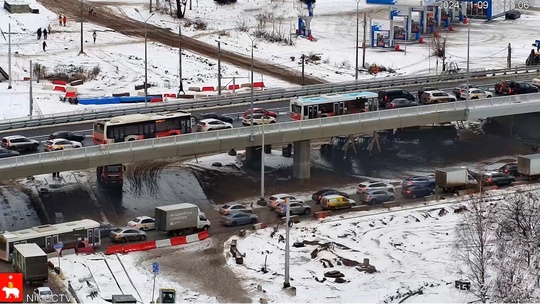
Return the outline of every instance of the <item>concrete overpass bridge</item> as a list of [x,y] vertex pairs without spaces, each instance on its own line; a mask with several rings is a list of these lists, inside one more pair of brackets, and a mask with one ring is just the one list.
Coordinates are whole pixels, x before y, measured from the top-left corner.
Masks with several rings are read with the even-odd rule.
[[[156,159],[226,151],[232,149],[247,148],[247,158],[257,148],[261,146],[263,131],[265,145],[275,144],[294,143],[294,155],[293,176],[298,179],[308,179],[310,175],[310,141],[342,135],[366,133],[376,131],[455,121],[463,121],[489,117],[495,117],[540,112],[540,93],[519,95],[476,100],[464,101],[340,116],[302,121],[296,121],[260,126],[239,128],[128,142],[88,147],[79,149],[50,152],[0,159],[0,179],[18,178],[61,171],[77,170],[119,163],[128,163]],[[250,137],[252,130],[254,136]]]

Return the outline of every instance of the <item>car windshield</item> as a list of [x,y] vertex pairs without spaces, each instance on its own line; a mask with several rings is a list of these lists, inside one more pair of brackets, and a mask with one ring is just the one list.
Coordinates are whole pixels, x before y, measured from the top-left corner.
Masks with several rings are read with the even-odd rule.
[[40,291],[40,294],[43,295],[52,295],[52,292],[47,290],[43,291]]
[[222,207],[223,209],[227,209],[231,207],[230,205],[223,205]]
[[112,231],[116,233],[121,233],[123,230],[119,228]]
[[132,220],[132,221],[137,223],[141,221],[143,219],[139,218],[136,218]]

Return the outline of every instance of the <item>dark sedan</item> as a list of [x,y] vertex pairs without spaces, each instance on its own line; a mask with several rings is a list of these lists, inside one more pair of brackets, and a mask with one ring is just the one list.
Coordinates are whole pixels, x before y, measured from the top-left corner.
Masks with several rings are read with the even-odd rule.
[[482,182],[484,186],[488,186],[495,185],[497,186],[508,185],[512,184],[515,180],[515,177],[507,174],[498,172],[493,172],[495,173],[487,173],[483,175]]
[[252,224],[256,224],[258,221],[258,216],[254,214],[241,212],[236,212],[238,213],[232,213],[221,217],[221,223],[226,226],[231,226],[233,227],[241,225]]
[[402,189],[401,195],[405,198],[412,199],[416,198],[420,198],[431,195],[435,194],[435,190],[431,188],[426,186],[417,185],[415,186],[411,186],[407,188]]
[[209,113],[205,113],[200,115],[201,116],[201,120],[204,119],[215,119],[232,124],[234,123],[234,119],[230,117],[217,113],[213,112]]
[[399,108],[411,107],[415,106],[419,106],[419,103],[415,101],[411,101],[407,99],[403,98],[397,98],[395,99],[394,99],[390,102],[386,104],[386,108],[392,109]]
[[85,140],[85,136],[79,135],[74,134],[73,132],[65,131],[59,131],[52,133],[49,137],[49,139],[65,139],[71,141],[81,142],[81,143]]
[[519,176],[518,168],[518,164],[516,163],[508,163],[506,164],[500,168],[499,167],[499,172],[514,176]]
[[330,195],[338,195],[343,196],[347,198],[349,198],[349,194],[339,191],[335,189],[328,188],[326,189],[322,189],[318,191],[313,194],[312,195],[311,199],[317,203],[315,204],[320,204],[322,197]]
[[16,151],[10,150],[4,148],[0,148],[0,158],[6,158],[10,157],[19,156],[20,154],[20,153]]
[[407,188],[413,186],[424,186],[433,189],[435,188],[435,176],[431,175],[427,175],[429,176],[416,176],[407,178],[402,181],[402,188]]

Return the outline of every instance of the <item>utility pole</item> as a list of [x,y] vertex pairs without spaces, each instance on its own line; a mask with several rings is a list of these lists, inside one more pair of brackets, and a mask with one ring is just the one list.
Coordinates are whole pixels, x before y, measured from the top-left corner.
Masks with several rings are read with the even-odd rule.
[[83,43],[84,45],[83,30],[83,20],[84,16],[83,11],[83,0],[81,0],[81,4],[80,8],[81,18],[80,22],[81,24],[80,43],[80,51],[78,55],[84,54]]
[[467,91],[466,94],[466,107],[467,113],[468,115],[469,107],[469,103],[470,95],[469,97],[470,75],[470,27],[470,23],[468,23],[467,26],[467,53],[466,80]]
[[303,53],[301,57],[302,61],[302,86],[306,85],[305,84],[305,56]]
[[364,17],[363,26],[364,26],[363,29],[363,52],[362,63],[362,67],[365,68],[366,50],[366,46],[367,28],[367,14],[365,11],[364,14],[363,19]]
[[8,79],[8,89],[12,89],[12,72],[11,53],[11,25],[9,22],[8,27]]
[[446,55],[446,38],[443,39],[442,57],[442,71],[445,71],[446,69],[446,61],[445,63],[446,58],[445,53]]
[[[219,41],[217,41],[218,45],[218,96],[221,96],[221,46],[220,48],[221,42]],[[191,6],[191,3],[190,1],[190,5]],[[192,8],[190,7],[190,9]]]
[[189,10],[192,10],[192,0],[190,0],[189,3]]
[[359,74],[358,68],[359,69],[359,22],[359,4],[360,0],[357,0],[356,3],[356,37],[355,56],[355,61],[356,59],[355,68],[355,79],[357,82]]
[[32,118],[33,112],[33,89],[32,85],[33,79],[33,67],[32,60],[30,60],[30,67],[29,91],[29,114],[30,118]]
[[150,3],[149,8],[149,13],[152,13],[152,0],[150,0],[150,1],[149,5]]
[[183,24],[179,23],[179,54],[178,52],[179,58],[179,94],[181,92],[185,94],[183,88],[183,83],[182,64],[182,34],[181,29],[182,25]]
[[285,243],[286,241],[285,248],[285,271],[284,288],[289,288],[290,286],[290,277],[289,268],[290,250],[289,242],[290,234],[290,210],[289,206],[290,202],[289,198],[285,198],[286,216],[286,234]]
[[511,69],[511,43],[508,43],[508,47],[507,64],[507,69]]

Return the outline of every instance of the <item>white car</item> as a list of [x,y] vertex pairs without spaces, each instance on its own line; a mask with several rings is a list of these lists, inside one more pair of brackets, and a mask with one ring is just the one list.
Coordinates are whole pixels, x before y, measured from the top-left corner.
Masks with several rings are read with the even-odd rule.
[[128,222],[127,225],[129,227],[140,230],[150,230],[155,229],[155,219],[147,216],[139,216]]
[[268,207],[271,209],[275,209],[276,208],[278,204],[286,202],[285,201],[285,199],[294,200],[297,198],[289,194],[282,193],[280,194],[276,194],[269,197]]
[[[262,114],[256,112],[253,116],[253,125],[258,125],[276,123],[276,121],[277,121],[275,117]],[[243,116],[242,120],[242,124],[245,126],[250,126],[251,124],[251,118],[248,114],[248,116]]]
[[[470,88],[468,91],[469,99],[476,99],[491,98],[493,97],[493,93],[488,91],[481,90],[476,88]],[[467,93],[466,91],[462,91],[460,94],[460,98],[465,99],[467,99]]]
[[35,289],[34,288],[33,295],[34,299],[40,302],[48,303],[53,301],[53,294],[50,288],[48,287],[39,287]]
[[217,119],[213,119],[211,118],[209,119],[204,119],[199,121],[197,125],[197,131],[200,132],[216,130],[229,129],[233,128],[233,124],[225,122]]
[[540,87],[540,78],[535,78],[532,80],[532,84],[538,87]]
[[395,192],[395,188],[393,185],[382,182],[374,181],[369,181],[361,183],[357,186],[356,194],[362,194],[366,191],[371,190],[385,190],[389,192],[394,193]]
[[66,149],[80,148],[82,147],[82,143],[74,141],[70,141],[65,139],[53,139],[51,140],[47,140],[44,145],[44,150],[47,151],[68,150]]

